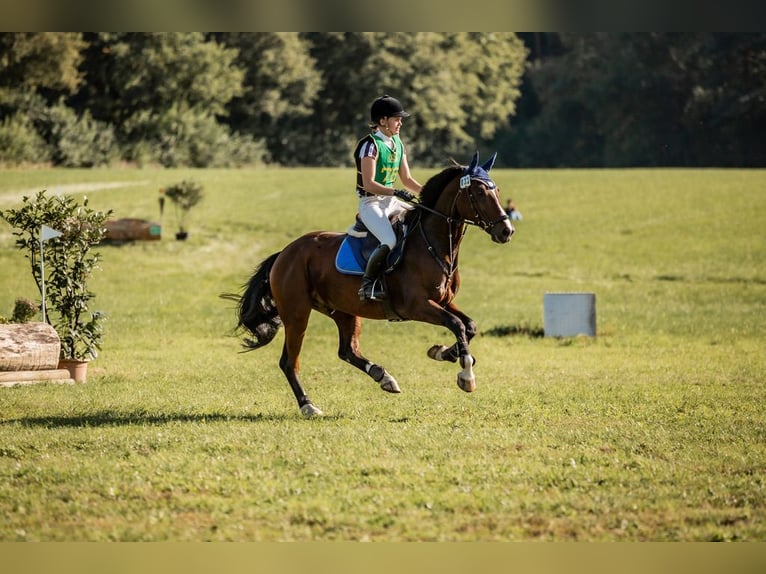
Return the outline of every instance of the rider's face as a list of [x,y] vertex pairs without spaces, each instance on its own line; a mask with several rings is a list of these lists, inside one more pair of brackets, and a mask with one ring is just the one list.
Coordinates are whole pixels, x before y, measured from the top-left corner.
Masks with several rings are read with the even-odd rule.
[[394,135],[398,135],[400,131],[403,121],[402,117],[385,117],[380,120],[380,125],[381,131],[385,134],[390,137]]

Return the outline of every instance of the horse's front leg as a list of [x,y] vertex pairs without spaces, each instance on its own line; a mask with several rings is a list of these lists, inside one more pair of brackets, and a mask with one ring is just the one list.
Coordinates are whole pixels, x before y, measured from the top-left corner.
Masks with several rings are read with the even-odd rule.
[[[434,345],[428,349],[427,354],[430,358],[439,361],[443,361],[456,362],[460,356],[460,352],[458,346],[457,342],[449,347],[442,345]],[[468,344],[478,332],[478,328],[474,320],[472,319],[451,303],[444,307],[447,311],[459,318],[462,322],[464,327]],[[472,362],[475,364],[475,357]]]
[[428,313],[421,320],[432,323],[444,325],[455,335],[456,341],[451,347],[440,345],[434,345],[428,351],[428,356],[433,359],[454,362],[459,361],[462,369],[458,374],[457,383],[460,388],[467,392],[473,392],[476,386],[473,368],[475,361],[470,352],[469,343],[477,331],[476,323],[451,303],[443,307],[432,301],[429,301]]

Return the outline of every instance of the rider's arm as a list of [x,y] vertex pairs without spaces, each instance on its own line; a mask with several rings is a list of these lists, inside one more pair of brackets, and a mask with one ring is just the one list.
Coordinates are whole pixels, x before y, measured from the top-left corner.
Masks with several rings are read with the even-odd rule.
[[408,163],[406,152],[402,157],[399,169],[399,178],[407,190],[419,193],[422,191],[422,185],[412,177]]

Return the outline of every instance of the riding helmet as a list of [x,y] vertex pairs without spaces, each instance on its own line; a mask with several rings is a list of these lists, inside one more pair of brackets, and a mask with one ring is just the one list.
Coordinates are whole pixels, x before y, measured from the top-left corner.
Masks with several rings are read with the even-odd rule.
[[405,111],[399,100],[388,95],[383,95],[375,100],[371,107],[371,121],[376,124],[380,118],[389,117],[409,117],[410,114]]

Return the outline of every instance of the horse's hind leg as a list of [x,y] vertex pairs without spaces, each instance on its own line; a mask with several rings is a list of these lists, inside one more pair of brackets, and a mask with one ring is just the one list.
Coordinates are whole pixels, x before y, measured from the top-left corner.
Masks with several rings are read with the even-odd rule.
[[289,357],[288,345],[286,341],[279,364],[288,381],[295,396],[302,414],[308,417],[313,416],[320,416],[324,413],[313,404],[303,389],[299,377],[299,365],[297,360],[291,365]]
[[299,356],[306,330],[310,309],[302,313],[295,305],[290,313],[282,317],[283,324],[285,329],[285,340],[281,357],[279,363],[280,367],[288,381],[298,403],[301,412],[306,416],[322,416],[322,411],[315,406],[304,391],[299,378],[300,364]]
[[331,316],[336,323],[339,333],[339,344],[338,357],[369,375],[372,379],[380,384],[382,390],[392,393],[397,393],[401,392],[397,382],[382,366],[372,363],[361,354],[359,348],[362,318],[338,311],[334,311]]

